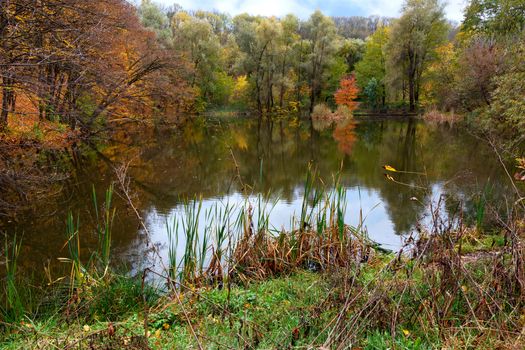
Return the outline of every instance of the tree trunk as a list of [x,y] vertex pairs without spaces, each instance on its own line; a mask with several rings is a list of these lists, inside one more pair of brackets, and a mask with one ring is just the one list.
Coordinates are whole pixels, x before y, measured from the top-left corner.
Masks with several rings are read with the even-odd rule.
[[414,79],[413,81],[412,77],[409,77],[409,82],[408,80],[409,86],[409,108],[410,112],[416,111],[415,110],[415,92]]
[[2,104],[0,114],[0,131],[3,131],[7,129],[8,106],[6,90],[7,89],[3,88],[2,95]]
[[384,110],[386,103],[386,88],[385,84],[382,84],[382,92],[381,96],[382,102],[382,107]]
[[0,115],[0,131],[6,130],[8,125],[8,117],[9,111],[14,111],[15,105],[15,96],[13,88],[14,79],[5,76],[2,80],[2,99]]
[[314,108],[315,102],[315,98],[317,86],[316,82],[317,72],[317,63],[314,55],[313,58],[312,77],[311,85],[310,98],[310,114],[312,113]]

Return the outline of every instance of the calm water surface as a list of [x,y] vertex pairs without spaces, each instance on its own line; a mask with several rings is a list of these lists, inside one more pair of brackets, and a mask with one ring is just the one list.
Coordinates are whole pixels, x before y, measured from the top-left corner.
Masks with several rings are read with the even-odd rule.
[[[65,218],[70,209],[79,220],[84,257],[95,246],[94,213],[91,193],[93,186],[101,200],[110,182],[115,180],[113,167],[128,161],[134,200],[157,246],[166,254],[167,231],[166,224],[183,215],[183,200],[203,196],[203,212],[217,203],[244,203],[246,199],[253,201],[261,193],[273,206],[270,216],[270,225],[277,230],[290,228],[291,216],[300,214],[308,163],[312,163],[327,184],[341,168],[341,182],[347,190],[346,223],[358,225],[360,211],[366,218],[365,223],[370,237],[387,248],[394,249],[401,247],[403,235],[410,233],[418,220],[424,219],[429,203],[445,193],[448,197],[446,210],[455,211],[457,201],[462,202],[467,214],[472,214],[483,188],[497,204],[511,190],[493,154],[482,142],[458,128],[407,120],[360,121],[333,125],[311,124],[305,121],[260,122],[256,119],[197,119],[177,129],[135,134],[121,137],[99,152],[94,152],[81,161],[72,178],[65,183],[59,195],[43,203],[35,203],[35,212],[3,226],[11,234],[23,234],[23,245],[20,262],[22,266],[38,273],[46,263],[58,267],[57,257],[67,256],[67,249],[63,248],[65,241]],[[138,221],[121,199],[116,197],[116,217],[113,228],[113,260],[137,269],[152,252]],[[382,166],[387,164],[404,171],[427,174],[391,174],[403,185],[387,181]],[[244,184],[250,185],[243,189],[237,178],[236,161]]]

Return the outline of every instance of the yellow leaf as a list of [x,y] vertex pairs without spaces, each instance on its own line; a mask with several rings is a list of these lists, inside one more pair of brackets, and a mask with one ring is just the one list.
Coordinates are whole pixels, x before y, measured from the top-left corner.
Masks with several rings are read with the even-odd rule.
[[383,168],[384,169],[391,172],[397,172],[397,170],[393,167],[389,165],[384,165]]
[[409,336],[410,335],[410,331],[406,330],[408,329],[403,329],[402,331],[405,336]]
[[168,330],[170,327],[170,325],[166,323],[163,324],[163,329],[166,330]]
[[90,326],[89,325],[85,325],[84,324],[83,329],[85,332],[89,332],[90,330]]
[[468,288],[464,285],[462,285],[461,288],[464,293],[466,293],[468,290]]

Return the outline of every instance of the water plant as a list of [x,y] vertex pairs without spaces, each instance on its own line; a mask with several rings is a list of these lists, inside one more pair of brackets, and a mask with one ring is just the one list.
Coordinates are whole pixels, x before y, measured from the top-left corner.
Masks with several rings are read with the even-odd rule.
[[102,265],[105,274],[109,266],[110,260],[112,226],[115,215],[116,209],[112,207],[112,201],[114,189],[114,185],[112,183],[105,192],[105,200],[102,207],[102,218],[100,217],[97,198],[95,188],[93,187],[92,193],[96,219],[96,230],[98,238],[98,250],[97,255]]
[[17,240],[17,236],[15,235],[10,243],[6,236],[4,248],[5,252],[5,267],[6,271],[4,292],[5,298],[5,305],[0,308],[0,315],[8,322],[19,322],[25,314],[26,309],[20,293],[20,287],[17,282],[17,261],[20,253],[21,243],[23,242]]
[[84,280],[85,275],[83,266],[80,258],[81,248],[79,230],[79,218],[77,215],[76,223],[72,213],[73,212],[69,212],[66,221],[66,243],[68,250],[69,258],[60,258],[60,260],[71,264],[69,279],[70,283],[70,293],[72,294],[75,288],[81,285]]

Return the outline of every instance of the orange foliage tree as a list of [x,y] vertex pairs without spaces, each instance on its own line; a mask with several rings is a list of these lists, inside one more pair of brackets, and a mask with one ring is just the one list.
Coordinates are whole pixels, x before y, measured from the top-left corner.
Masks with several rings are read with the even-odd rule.
[[358,97],[359,89],[354,75],[352,75],[342,79],[340,82],[340,87],[334,95],[337,106],[344,106],[348,107],[351,111],[355,110],[359,104],[354,100]]
[[[71,130],[80,130],[86,135],[97,132],[111,120],[142,116],[160,112],[170,113],[174,110],[187,109],[194,95],[185,81],[186,66],[184,60],[160,45],[154,33],[143,27],[133,6],[125,0],[39,0],[0,1],[0,131],[8,126],[8,118],[20,120],[35,118],[40,122],[57,121],[68,125]],[[16,102],[31,101],[33,106]]]

